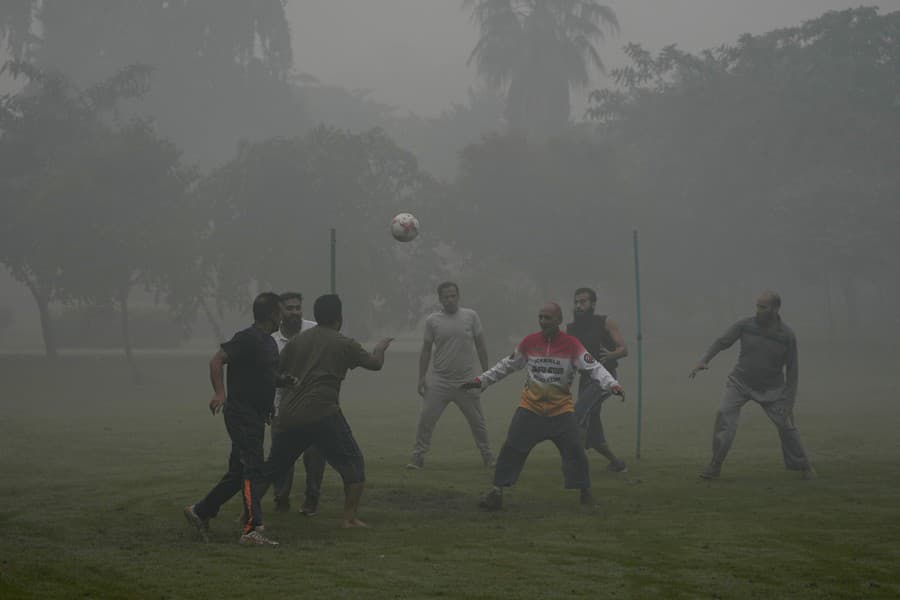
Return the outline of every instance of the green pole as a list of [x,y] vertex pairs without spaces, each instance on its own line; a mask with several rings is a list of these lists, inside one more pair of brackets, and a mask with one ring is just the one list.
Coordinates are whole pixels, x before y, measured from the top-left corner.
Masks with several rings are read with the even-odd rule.
[[636,460],[641,458],[642,409],[642,399],[643,343],[641,315],[640,276],[639,272],[638,231],[634,228],[633,233],[634,267],[635,279],[636,303],[637,357],[637,413],[636,436]]
[[336,294],[336,230],[332,227],[330,233],[330,286],[332,294]]

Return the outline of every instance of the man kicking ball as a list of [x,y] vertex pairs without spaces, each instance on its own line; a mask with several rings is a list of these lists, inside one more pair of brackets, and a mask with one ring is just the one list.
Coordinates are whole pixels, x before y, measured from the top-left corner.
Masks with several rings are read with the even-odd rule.
[[538,316],[541,331],[527,336],[519,343],[513,353],[470,382],[463,384],[463,389],[486,388],[515,371],[527,368],[526,382],[497,461],[492,489],[484,496],[479,506],[488,510],[501,510],[503,489],[515,483],[532,448],[542,441],[549,440],[555,444],[561,456],[566,489],[579,489],[581,504],[593,505],[588,462],[575,414],[570,388],[577,370],[585,371],[605,389],[616,395],[625,396],[622,387],[596,359],[588,353],[578,339],[559,330],[563,312],[558,304],[551,302],[543,305]]

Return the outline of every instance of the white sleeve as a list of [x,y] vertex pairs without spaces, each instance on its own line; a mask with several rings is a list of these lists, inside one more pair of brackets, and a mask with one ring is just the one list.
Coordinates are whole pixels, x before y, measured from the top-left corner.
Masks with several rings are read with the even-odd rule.
[[480,375],[476,378],[481,384],[482,390],[499,381],[511,373],[522,369],[527,363],[526,357],[516,348],[512,354],[500,360],[497,364]]
[[592,355],[582,348],[574,360],[575,367],[579,370],[587,371],[592,379],[600,383],[601,387],[608,390],[615,385],[619,385],[617,381],[600,362],[597,361]]

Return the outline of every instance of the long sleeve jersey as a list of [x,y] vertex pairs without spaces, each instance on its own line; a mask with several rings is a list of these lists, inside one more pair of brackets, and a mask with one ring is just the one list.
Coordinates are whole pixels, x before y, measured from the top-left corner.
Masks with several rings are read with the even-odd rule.
[[799,375],[799,367],[797,343],[794,331],[779,319],[775,328],[762,329],[754,316],[738,321],[713,343],[700,361],[706,365],[720,352],[732,346],[736,341],[740,340],[740,351],[737,363],[731,375],[751,388],[758,390],[770,390],[785,386],[785,396],[792,401],[796,398]]
[[526,380],[521,396],[519,406],[540,415],[549,417],[575,411],[570,390],[576,371],[586,371],[606,389],[619,384],[609,372],[588,352],[577,338],[559,331],[549,340],[540,332],[526,336],[517,346],[511,355],[500,360],[495,366],[481,374],[477,379],[483,390],[516,371],[527,368]]

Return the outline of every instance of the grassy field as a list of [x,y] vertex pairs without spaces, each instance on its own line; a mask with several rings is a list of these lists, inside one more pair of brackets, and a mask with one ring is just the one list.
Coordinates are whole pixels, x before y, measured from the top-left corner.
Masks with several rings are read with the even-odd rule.
[[[121,358],[69,356],[50,367],[37,357],[1,357],[0,440],[0,598],[519,598],[897,598],[900,594],[900,448],[896,356],[842,358],[805,348],[797,420],[821,479],[805,483],[781,465],[777,434],[758,407],[748,406],[722,480],[710,483],[695,478],[707,460],[713,413],[734,353],[721,356],[699,380],[689,383],[685,374],[703,345],[692,341],[687,349],[647,352],[642,460],[635,460],[635,398],[604,407],[611,443],[630,463],[627,475],[609,475],[597,454],[592,456],[593,487],[602,507],[587,512],[578,506],[576,493],[563,490],[558,458],[552,444],[537,447],[501,513],[483,514],[475,504],[490,482],[460,413],[451,407],[442,419],[424,472],[405,471],[419,405],[414,390],[415,354],[392,353],[382,373],[353,372],[344,386],[344,408],[367,458],[369,482],[361,515],[371,530],[340,530],[340,480],[332,470],[326,476],[322,515],[312,518],[269,511],[265,521],[279,548],[242,547],[237,544],[237,497],[213,523],[211,544],[200,543],[181,517],[181,507],[201,497],[224,471],[229,446],[220,415],[212,418],[205,407],[210,393],[204,358],[143,356],[144,384],[131,386]],[[515,375],[484,394],[493,445],[499,451],[522,378]],[[626,363],[622,382],[633,391],[634,361]]]

